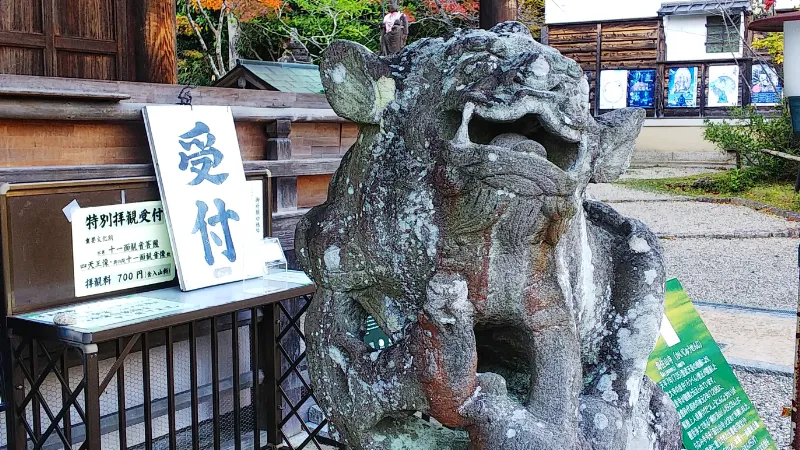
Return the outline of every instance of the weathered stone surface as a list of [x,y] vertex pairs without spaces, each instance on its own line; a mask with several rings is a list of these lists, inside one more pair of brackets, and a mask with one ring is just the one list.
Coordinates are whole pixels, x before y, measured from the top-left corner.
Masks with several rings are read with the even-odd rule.
[[[489,31],[460,31],[445,39],[422,39],[392,57],[378,57],[357,44],[338,41],[328,49],[320,69],[329,101],[338,114],[361,124],[361,133],[332,180],[327,203],[310,211],[297,226],[296,241],[300,263],[319,286],[305,322],[311,378],[320,404],[352,448],[373,450],[432,449],[610,449],[679,449],[682,435],[673,406],[645,375],[646,361],[657,339],[663,311],[664,266],[658,240],[645,226],[583,196],[589,180],[610,181],[625,171],[645,114],[640,110],[620,110],[595,121],[589,113],[589,86],[579,65],[550,48],[536,43],[522,24],[504,23]],[[379,352],[363,344],[366,315],[372,315],[394,344]],[[425,423],[414,412],[427,413],[445,427]]]

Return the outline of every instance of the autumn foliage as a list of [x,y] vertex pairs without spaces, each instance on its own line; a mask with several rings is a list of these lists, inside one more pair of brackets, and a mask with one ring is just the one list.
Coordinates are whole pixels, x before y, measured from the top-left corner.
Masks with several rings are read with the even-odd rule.
[[[451,15],[471,16],[477,14],[480,8],[480,4],[478,0],[467,0],[463,1],[453,0],[439,0],[439,3],[446,14]],[[440,9],[435,0],[423,0],[423,7],[433,14],[440,14]]]
[[[180,50],[179,71],[182,82],[194,84],[207,84],[222,76],[235,65],[236,58],[276,60],[286,55],[286,42],[293,40],[303,45],[315,62],[334,39],[354,40],[373,50],[377,50],[380,38],[380,24],[386,11],[386,0],[177,0],[178,12],[177,23]],[[454,27],[477,27],[481,0],[399,0],[400,6],[412,24],[409,41],[431,36],[442,36]],[[529,24],[534,34],[538,34],[538,26],[544,7],[544,0],[518,0],[520,21]]]

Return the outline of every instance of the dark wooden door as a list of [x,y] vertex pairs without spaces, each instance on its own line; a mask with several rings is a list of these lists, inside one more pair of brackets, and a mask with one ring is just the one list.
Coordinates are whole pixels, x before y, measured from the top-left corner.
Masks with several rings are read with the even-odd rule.
[[131,80],[127,25],[127,0],[0,0],[0,73],[112,80]]

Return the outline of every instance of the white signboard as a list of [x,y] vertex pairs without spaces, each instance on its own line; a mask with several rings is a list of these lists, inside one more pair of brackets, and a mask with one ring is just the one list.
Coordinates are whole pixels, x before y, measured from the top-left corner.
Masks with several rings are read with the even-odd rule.
[[259,245],[264,238],[263,207],[263,181],[259,180],[252,181],[247,181],[251,205],[254,212],[254,220],[252,230],[252,237],[253,245],[248,250],[252,250],[249,255],[252,259],[245,261],[246,269],[246,278],[249,279],[262,276],[263,271],[259,251]]
[[58,314],[67,313],[74,315],[76,322],[69,327],[89,330],[94,329],[103,329],[113,325],[155,316],[161,316],[181,311],[192,307],[192,305],[141,296],[129,296],[66,307],[25,315],[24,318],[47,323],[54,323],[54,319]]
[[724,66],[709,66],[709,90],[707,106],[712,107],[731,107],[739,105],[739,67],[735,65],[726,65]]
[[162,202],[157,201],[86,208],[77,207],[71,212],[75,287],[75,297],[81,297],[166,282],[175,278],[175,267]]
[[620,109],[627,107],[628,87],[628,70],[603,70],[600,76],[600,109]]
[[265,233],[263,220],[264,214],[263,181],[259,180],[255,180],[251,181],[247,181],[247,183],[254,212],[254,239],[259,240],[263,239]]
[[244,261],[252,260],[247,253],[252,249],[254,214],[250,192],[245,177],[234,123],[230,108],[211,106],[148,106],[143,111],[172,242],[176,255],[176,262],[181,289],[185,291],[241,280],[247,277]]

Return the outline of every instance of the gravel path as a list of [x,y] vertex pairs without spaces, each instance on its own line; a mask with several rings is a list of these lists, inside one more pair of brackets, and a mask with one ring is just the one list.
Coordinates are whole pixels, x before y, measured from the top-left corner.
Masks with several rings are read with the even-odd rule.
[[794,310],[797,306],[798,279],[796,265],[799,240],[783,238],[765,239],[668,239],[660,241],[665,251],[668,278],[679,278],[693,300],[770,309]]
[[788,376],[777,375],[762,373],[756,373],[741,369],[733,369],[745,391],[759,413],[762,420],[781,450],[791,450],[789,443],[791,423],[790,419],[782,417],[782,407],[790,405],[792,396],[792,378]]
[[591,184],[587,187],[586,196],[588,199],[607,202],[645,201],[662,201],[671,199],[676,197],[668,195],[649,192],[634,189],[619,185],[607,184]]
[[785,233],[800,226],[797,222],[791,222],[779,217],[763,214],[749,208],[724,204],[717,204],[687,201],[673,202],[644,202],[612,203],[613,207],[624,215],[642,220],[655,232],[660,235],[697,236],[723,235],[730,234],[744,234],[765,232]]
[[[797,230],[799,224],[744,207],[688,201],[669,201],[669,196],[639,191],[621,186],[596,185],[589,188],[588,197],[606,201],[624,215],[642,220],[661,236],[677,236],[671,239],[663,239],[668,278],[678,277],[692,299],[706,302],[771,309],[794,310],[797,306],[797,246],[800,240],[785,237],[775,238],[747,238],[753,236],[775,233],[782,234]],[[789,449],[791,419],[781,417],[783,406],[791,404],[793,376],[735,369],[736,373],[743,387],[781,450]],[[626,178],[659,178],[691,175],[712,171],[705,169],[652,168],[630,170]],[[735,239],[721,239],[727,236],[744,237]],[[742,312],[742,320],[747,320],[747,313]],[[754,354],[752,360],[758,360],[759,356]]]
[[639,168],[630,169],[623,175],[622,179],[655,179],[681,177],[718,172],[718,170],[706,168],[695,168],[655,167],[650,168]]

